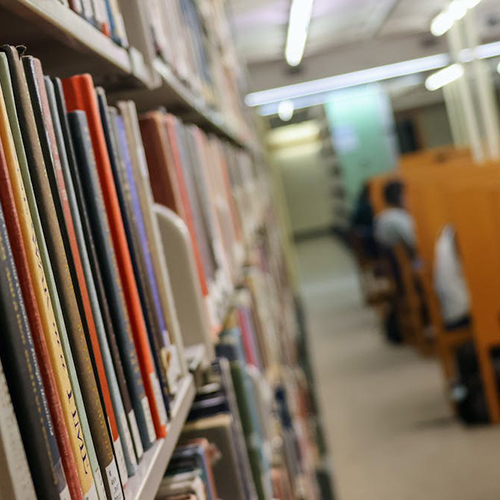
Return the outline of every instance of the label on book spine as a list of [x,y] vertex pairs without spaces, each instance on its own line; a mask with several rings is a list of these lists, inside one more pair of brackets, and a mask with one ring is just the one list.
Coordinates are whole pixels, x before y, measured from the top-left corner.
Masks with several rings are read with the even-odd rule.
[[71,500],[71,496],[70,494],[69,487],[67,486],[60,492],[59,496],[59,500]]
[[177,393],[178,385],[178,380],[181,375],[181,371],[179,359],[179,354],[177,348],[173,343],[167,348],[168,354],[168,361],[167,378],[171,394],[174,395]]
[[126,466],[125,458],[120,437],[119,437],[114,441],[113,445],[115,453],[118,468],[121,480],[121,484],[124,486],[126,483],[128,478],[128,474]]
[[134,451],[132,439],[126,417],[124,412],[122,412],[119,417],[121,422],[121,427],[123,431],[124,445],[131,462],[134,468],[137,464],[136,456]]
[[161,425],[166,425],[167,421],[167,416],[164,401],[163,403],[162,393],[158,377],[157,376],[155,371],[150,374],[150,378],[159,415]]
[[106,499],[106,495],[104,483],[101,471],[99,468],[94,471],[94,481],[96,486],[99,499]]
[[133,439],[135,445],[135,449],[137,460],[140,460],[144,453],[144,451],[141,439],[137,422],[135,414],[133,410],[131,410],[128,415],[128,420],[130,427]]
[[146,424],[147,428],[148,436],[151,442],[154,443],[156,439],[156,433],[155,431],[149,404],[147,397],[143,397],[141,401],[146,420]]
[[106,468],[106,473],[111,494],[111,500],[123,500],[123,493],[117,466],[115,460],[113,459],[110,464]]

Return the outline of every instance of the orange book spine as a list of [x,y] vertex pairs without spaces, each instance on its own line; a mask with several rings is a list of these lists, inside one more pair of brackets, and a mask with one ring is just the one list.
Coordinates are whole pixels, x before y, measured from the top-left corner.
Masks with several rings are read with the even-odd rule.
[[177,118],[172,115],[166,115],[166,122],[169,134],[170,142],[172,146],[173,160],[176,175],[185,215],[184,219],[188,227],[193,247],[194,255],[203,295],[208,297],[208,287],[201,257],[201,254],[196,236],[192,212],[189,200],[183,172],[181,164],[181,159],[177,139],[176,124]]
[[157,438],[166,437],[167,416],[157,375],[154,366],[144,318],[134,274],[118,199],[99,111],[97,99],[91,75],[85,74],[63,80],[63,86],[67,103],[68,111],[81,110],[85,111],[87,116],[98,170],[99,179],[102,189],[113,242],[119,266],[120,277],[123,284],[127,306],[130,316],[134,338],[145,388],[151,410]]

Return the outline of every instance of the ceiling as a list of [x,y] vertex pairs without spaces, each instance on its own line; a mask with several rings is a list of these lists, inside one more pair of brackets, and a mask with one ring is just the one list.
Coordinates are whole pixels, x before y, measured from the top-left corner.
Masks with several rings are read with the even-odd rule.
[[[356,42],[366,42],[422,34],[429,34],[430,21],[442,8],[448,4],[450,0],[315,0],[305,57],[326,52]],[[246,59],[248,64],[256,64],[283,60],[284,49],[290,4],[290,0],[230,0],[239,53]],[[493,0],[484,0],[476,9],[481,23],[481,33],[484,39],[500,39],[500,2]]]

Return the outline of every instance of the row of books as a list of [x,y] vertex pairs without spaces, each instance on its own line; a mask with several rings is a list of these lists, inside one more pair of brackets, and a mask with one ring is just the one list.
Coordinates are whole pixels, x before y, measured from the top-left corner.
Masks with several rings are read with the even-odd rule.
[[[328,498],[320,496],[316,479],[318,451],[313,430],[309,425],[312,407],[305,375],[296,365],[289,365],[273,340],[286,336],[275,313],[278,306],[274,293],[277,289],[276,278],[268,265],[268,255],[262,254],[265,258],[254,258],[246,271],[216,345],[217,357],[200,385],[177,449],[162,482],[157,499],[185,498],[190,499],[283,500]],[[287,326],[294,330],[299,326],[292,322]],[[282,298],[290,296],[292,291],[288,288]],[[293,317],[293,309],[285,311]]]
[[202,96],[206,104],[222,112],[230,123],[241,122],[243,113],[242,102],[240,91],[243,83],[239,69],[240,64],[235,54],[234,45],[226,11],[226,0],[213,0],[209,2],[196,2],[192,0],[153,0],[143,6],[153,37],[156,54],[173,69],[179,78],[187,84],[196,95]]
[[59,0],[62,4],[76,12],[103,33],[114,40],[114,42],[123,47],[128,47],[128,42],[127,35],[120,5],[118,0]]
[[155,202],[169,208],[179,216],[188,227],[195,258],[197,271],[210,323],[214,331],[219,331],[227,310],[227,301],[239,279],[246,249],[250,244],[265,207],[266,193],[262,176],[253,167],[248,153],[205,133],[195,125],[187,125],[174,115],[161,111],[151,111],[141,116],[140,124]]
[[192,0],[151,0],[147,2],[136,0],[128,0],[122,3],[117,0],[58,0],[81,16],[120,46],[135,51],[140,50],[147,53],[139,54],[146,64],[153,65],[155,57],[164,62],[203,105],[219,112],[226,122],[236,130],[242,131],[248,129],[242,99],[244,80],[240,63],[236,53],[225,0],[215,0],[199,2]]
[[122,499],[129,477],[133,476],[144,453],[158,440],[166,436],[170,405],[182,372],[179,350],[172,340],[177,321],[154,205],[138,119],[133,102],[119,102],[116,107],[108,106],[104,90],[95,88],[89,74],[61,80],[44,76],[40,61],[27,55],[21,57],[15,47],[3,46],[0,51],[0,318],[2,325],[0,356],[4,377],[0,382],[7,397],[2,398],[0,425],[2,472],[0,498]]

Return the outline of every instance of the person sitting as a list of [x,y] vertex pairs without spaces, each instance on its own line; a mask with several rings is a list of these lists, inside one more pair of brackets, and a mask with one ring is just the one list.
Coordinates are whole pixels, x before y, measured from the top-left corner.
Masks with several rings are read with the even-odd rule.
[[375,217],[375,237],[378,243],[390,249],[401,244],[405,247],[412,257],[415,255],[415,233],[413,220],[411,216],[404,206],[404,186],[402,182],[398,181],[389,181],[384,188],[384,197],[387,207],[379,214]]
[[450,225],[446,225],[443,229],[436,243],[434,257],[434,287],[439,300],[443,319],[446,329],[451,330],[470,325],[470,296],[464,276],[456,240],[455,229]]

